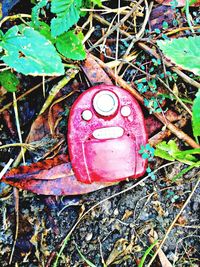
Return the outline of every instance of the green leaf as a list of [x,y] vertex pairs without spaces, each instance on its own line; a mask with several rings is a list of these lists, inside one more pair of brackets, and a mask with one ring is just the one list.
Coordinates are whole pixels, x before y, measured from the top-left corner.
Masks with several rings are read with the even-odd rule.
[[195,149],[183,151],[179,150],[178,146],[177,145],[174,140],[170,140],[167,144],[166,141],[164,141],[160,143],[156,146],[155,155],[161,158],[171,161],[177,160],[186,164],[190,165],[197,161],[196,157],[195,157],[191,154],[198,154],[200,151],[199,149]]
[[0,29],[0,40],[3,38],[4,34]]
[[174,161],[175,159],[175,158],[169,155],[169,153],[161,149],[156,147],[155,154],[155,156],[165,159],[169,161]]
[[94,4],[99,6],[100,8],[102,5],[102,1],[100,0],[92,0],[90,1],[94,3]]
[[198,167],[200,167],[200,161],[199,161],[197,162],[196,162],[193,164],[187,167],[182,170],[174,177],[173,176],[172,182],[174,182],[179,178],[185,174],[193,168]]
[[39,20],[38,25],[36,28],[35,25],[32,23],[30,23],[29,26],[34,28],[36,30],[42,35],[46,37],[52,44],[55,44],[56,40],[56,38],[53,38],[51,35],[51,31],[50,26],[46,23],[42,21],[40,21]]
[[83,36],[81,32],[80,33],[76,35],[73,30],[68,32],[58,37],[57,38],[56,43],[56,47],[61,54],[68,58],[75,60],[82,60],[86,58],[86,53],[84,47],[82,43]]
[[36,6],[32,8],[31,18],[34,25],[34,29],[36,27],[39,27],[40,23],[39,18],[40,10],[47,5],[48,1],[49,0],[42,0],[36,5],[34,5]]
[[5,35],[2,42],[0,42],[0,46],[5,50],[5,52],[1,59],[9,66],[17,71],[22,73],[26,75],[45,75],[49,76],[54,75],[64,75],[64,67],[58,54],[55,48],[50,41],[46,39],[43,35],[36,31],[32,28],[28,27],[24,27],[24,24],[19,26],[15,26],[8,30]]
[[165,55],[168,58],[174,63],[183,68],[192,72],[197,75],[200,75],[200,36],[193,36],[195,37],[183,38],[173,39],[164,41],[160,40],[156,41],[158,45]]
[[85,261],[86,264],[90,267],[98,267],[95,265],[84,256],[76,244],[76,248],[83,261]]
[[0,82],[3,87],[9,92],[15,92],[17,89],[17,87],[19,84],[20,83],[19,80],[14,73],[13,74],[10,70],[6,70],[0,73]]
[[158,240],[155,240],[147,249],[144,254],[138,266],[139,267],[143,267],[144,265],[144,263],[147,257],[151,252],[151,251],[155,246],[158,242]]
[[200,90],[199,90],[194,101],[192,111],[192,122],[193,132],[194,136],[200,136]]
[[80,10],[82,2],[82,0],[52,0],[51,7],[51,12],[56,14],[58,16],[57,17],[52,19],[51,22],[51,28],[52,36],[55,37],[60,35],[67,31],[76,23],[77,23],[80,17]]

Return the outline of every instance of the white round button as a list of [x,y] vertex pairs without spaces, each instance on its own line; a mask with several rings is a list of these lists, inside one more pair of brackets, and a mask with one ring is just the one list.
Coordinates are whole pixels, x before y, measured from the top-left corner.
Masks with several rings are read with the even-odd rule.
[[131,110],[129,106],[124,106],[121,108],[121,112],[122,116],[127,117],[131,114]]
[[112,92],[111,91],[103,90],[96,94],[94,98],[93,103],[94,108],[97,113],[104,116],[108,116],[114,114],[118,107],[118,99],[116,95]]
[[82,118],[87,121],[91,120],[92,116],[92,112],[89,110],[84,110],[82,114]]

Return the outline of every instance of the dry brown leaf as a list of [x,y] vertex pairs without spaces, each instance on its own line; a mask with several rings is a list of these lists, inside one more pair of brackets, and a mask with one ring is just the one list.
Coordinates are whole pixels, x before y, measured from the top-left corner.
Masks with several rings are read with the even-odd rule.
[[134,212],[130,210],[126,210],[122,218],[122,220],[127,220],[133,213]]
[[130,242],[125,239],[121,238],[122,239],[117,240],[112,251],[111,252],[107,260],[106,261],[106,265],[115,264],[119,264],[123,261],[129,258],[130,256],[130,254],[133,248],[133,241]]
[[153,204],[153,208],[158,212],[159,216],[161,216],[162,217],[165,213],[162,207],[160,202],[158,201],[154,201],[152,202]]

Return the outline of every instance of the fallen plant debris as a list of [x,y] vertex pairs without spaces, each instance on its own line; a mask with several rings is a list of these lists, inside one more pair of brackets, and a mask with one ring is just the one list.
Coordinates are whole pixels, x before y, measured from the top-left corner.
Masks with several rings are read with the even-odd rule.
[[[1,114],[0,135],[0,158],[2,182],[0,184],[1,225],[0,230],[0,265],[5,266],[49,266],[200,266],[199,221],[199,169],[200,165],[199,150],[199,87],[199,35],[200,23],[199,1],[109,1],[99,0],[7,1],[0,2],[0,50],[1,54],[0,77],[0,110]],[[141,158],[148,161],[147,174],[137,180],[129,179],[125,182],[84,184],[77,181],[70,164],[67,127],[71,108],[76,99],[89,88],[102,83],[109,85],[114,84],[127,90],[140,103],[145,119],[149,143],[138,148]],[[14,188],[4,183],[10,183]]]

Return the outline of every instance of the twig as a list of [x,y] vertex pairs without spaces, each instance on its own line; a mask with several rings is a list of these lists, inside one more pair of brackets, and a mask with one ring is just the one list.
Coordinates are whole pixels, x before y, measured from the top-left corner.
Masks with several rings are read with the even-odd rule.
[[15,232],[13,244],[11,253],[9,259],[9,265],[11,265],[14,253],[17,240],[18,236],[19,226],[19,190],[17,188],[13,188],[14,197],[15,201]]
[[[150,3],[149,7],[148,4],[147,0],[145,0],[145,5],[146,13],[144,21],[140,30],[136,35],[135,37],[132,37],[132,40],[128,48],[123,56],[123,58],[124,58],[129,55],[130,52],[135,43],[136,42],[143,36],[146,26],[148,22],[151,11],[153,6],[153,2],[150,2]],[[118,67],[118,74],[121,69],[123,64],[123,63]]]
[[0,176],[0,181],[1,179],[7,171],[13,162],[15,160],[11,158],[9,160],[2,170],[1,169]]
[[181,209],[178,214],[177,214],[175,218],[168,229],[158,248],[153,256],[147,266],[148,267],[152,266],[152,264],[159,252],[166,240],[170,232],[174,226],[179,217],[185,208],[188,204],[192,197],[195,191],[199,185],[200,181],[200,177],[199,177],[196,183],[189,196],[183,205]]
[[[118,60],[119,46],[119,37],[120,31],[119,33],[119,28],[117,28],[116,43],[116,47],[115,58],[116,62]],[[120,7],[120,0],[118,0],[118,6],[117,21],[118,25],[120,22],[120,11],[119,13]],[[115,74],[117,74],[117,67],[115,67],[114,72],[115,70]]]
[[82,42],[83,45],[90,37],[94,31],[96,29],[93,27],[91,27],[87,33],[86,33]]
[[162,84],[169,90],[171,94],[173,94],[176,99],[182,106],[190,115],[191,116],[192,116],[192,112],[191,111],[184,102],[180,99],[178,95],[176,95],[173,91],[169,86],[170,85],[168,85],[164,82],[163,81],[160,77],[157,77],[157,78],[161,84]]
[[195,34],[192,23],[191,22],[190,14],[189,9],[189,2],[191,1],[187,0],[185,2],[185,6],[186,18],[190,29],[193,34]]
[[[18,235],[19,225],[19,191],[17,188],[13,188],[15,203],[15,221],[16,219],[15,228],[15,233],[14,240],[13,244],[12,249],[9,260],[9,265],[11,265],[16,244]],[[18,112],[18,110],[16,96],[15,91],[13,94],[13,104],[15,116],[17,129],[18,135],[19,140],[21,144],[23,143],[22,138],[20,127]],[[24,165],[25,163],[25,159],[24,150],[21,146],[21,154],[23,159]]]
[[[109,27],[110,25],[110,23],[102,17],[97,14],[93,14],[93,18],[100,22],[102,24],[104,24]],[[123,30],[119,28],[120,33],[123,35],[124,35],[129,38],[131,37],[130,34]]]
[[22,147],[27,149],[34,150],[34,145],[25,143],[10,143],[12,144],[7,144],[0,146],[0,150],[3,149],[13,147]]
[[[121,63],[122,62],[127,64],[134,68],[140,72],[148,77],[148,78],[155,79],[159,80],[159,81],[165,88],[169,90],[171,94],[173,94],[174,97],[187,112],[192,116],[192,112],[190,110],[184,103],[173,91],[163,80],[156,75],[149,74],[149,73],[143,70],[130,62],[128,62],[132,60],[132,59],[129,54],[129,56],[125,59],[118,59],[118,61],[114,61],[114,63],[120,65]],[[110,68],[112,68],[113,64],[113,62],[109,62],[105,64]],[[141,80],[137,80],[138,84],[140,81]],[[121,79],[123,75],[120,75]],[[112,58],[110,57],[106,56],[108,57],[106,58]]]
[[[166,36],[170,35],[169,36],[172,35],[173,35],[181,31],[185,31],[191,28],[187,27],[181,27],[183,28],[178,28],[171,30],[170,31],[165,33],[165,35],[168,35]],[[200,25],[196,25],[198,26],[193,26],[193,29],[197,30],[200,29]]]
[[44,99],[46,94],[45,91],[45,76],[42,76],[42,83],[43,95]]
[[[106,64],[99,59],[91,55],[97,62],[105,71],[108,75],[114,79],[120,86],[128,91],[142,104],[143,104],[144,100],[142,96],[133,88],[128,84],[120,77],[116,75],[115,74],[110,68],[108,68]],[[154,113],[155,116],[165,125],[166,125],[169,130],[176,135],[179,139],[183,140],[187,143],[192,147],[195,148],[199,148],[200,146],[189,136],[184,132],[171,123],[159,113]]]
[[[117,17],[117,14],[116,14],[110,23],[110,24],[107,30],[106,34],[109,36],[111,33],[112,26],[114,22],[116,17]],[[100,48],[101,52],[104,50],[104,47],[106,43],[107,39],[107,37],[105,37],[102,43]],[[104,31],[102,35],[105,36]],[[118,27],[117,30],[118,32]]]
[[24,18],[30,18],[31,20],[31,15],[29,14],[17,14],[15,15],[7,16],[0,21],[0,29],[2,26],[2,24],[8,20],[14,20]]
[[99,39],[89,50],[90,51],[94,48],[95,48],[106,38],[112,33],[120,27],[133,13],[137,8],[144,0],[140,0],[131,10],[123,19],[121,19],[120,23],[118,23],[110,29],[110,31],[108,32]]
[[[18,135],[18,136],[20,143],[23,143],[22,138],[20,126],[18,111],[17,101],[16,99],[16,95],[14,91],[13,94],[13,105],[15,116],[16,124]],[[23,148],[21,151],[24,164],[25,164],[25,157],[23,152]]]
[[[26,96],[33,92],[37,89],[39,89],[42,84],[42,82],[38,84],[32,88],[28,89],[27,91],[16,98],[17,101],[24,98]],[[5,105],[0,109],[0,113],[9,108],[13,105],[13,102],[11,102]],[[52,77],[47,80],[45,80],[45,83],[49,82],[58,77]]]

